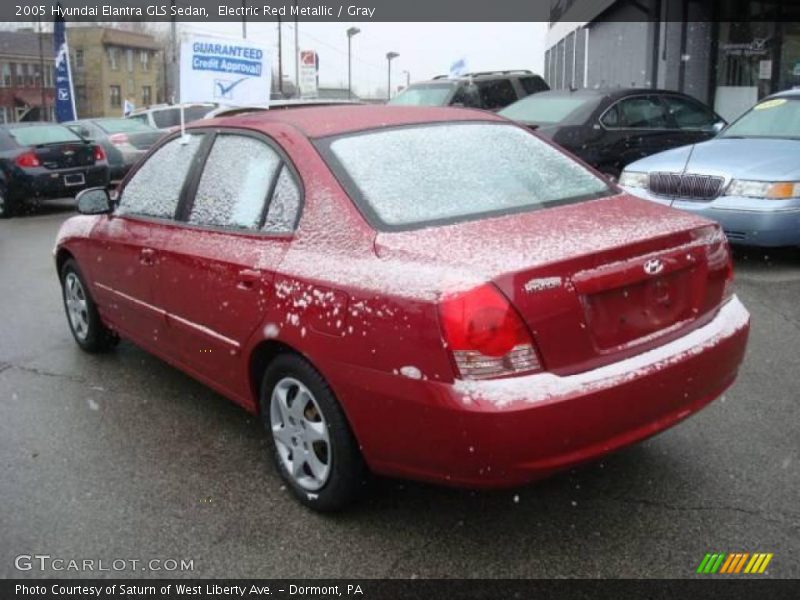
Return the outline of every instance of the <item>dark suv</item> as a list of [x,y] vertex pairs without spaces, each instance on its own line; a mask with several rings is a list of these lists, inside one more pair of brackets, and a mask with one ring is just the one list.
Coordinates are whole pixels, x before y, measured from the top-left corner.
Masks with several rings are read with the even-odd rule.
[[512,71],[502,71],[470,73],[454,78],[443,75],[436,77],[432,80],[412,84],[387,103],[393,105],[446,106],[461,106],[496,111],[531,94],[548,90],[549,86],[541,77],[528,70],[516,70]]

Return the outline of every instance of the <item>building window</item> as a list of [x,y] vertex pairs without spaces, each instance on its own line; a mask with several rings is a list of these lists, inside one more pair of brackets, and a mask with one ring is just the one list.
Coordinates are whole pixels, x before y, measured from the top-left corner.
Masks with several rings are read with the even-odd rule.
[[8,122],[8,117],[7,108],[5,107],[0,107],[0,124],[4,124]]
[[23,83],[23,78],[21,65],[16,63],[10,63],[13,76],[13,85],[17,87],[22,87]]
[[108,50],[108,57],[110,68],[113,70],[118,70],[117,53],[117,48],[109,47]]
[[142,71],[149,71],[149,60],[150,56],[148,51],[142,50],[140,53],[140,62]]
[[152,93],[151,86],[142,86],[142,102],[143,106],[149,106],[152,102]]
[[54,81],[54,67],[50,66],[46,66],[45,71],[45,87],[53,87]]
[[10,67],[8,63],[2,63],[2,66],[0,68],[0,87],[8,87],[12,85],[11,78],[11,74]]
[[127,69],[128,73],[133,72],[134,66],[134,53],[132,49],[126,49],[126,57]]
[[76,69],[84,69],[84,53],[83,49],[75,49],[75,65]]
[[26,64],[21,65],[24,82],[25,87],[33,87],[34,83],[33,80],[32,65]]
[[109,87],[110,91],[110,103],[111,107],[122,107],[121,100],[121,89],[119,85],[113,85]]
[[32,66],[33,76],[33,82],[36,87],[41,87],[43,82],[42,81],[42,74],[41,65],[37,64]]

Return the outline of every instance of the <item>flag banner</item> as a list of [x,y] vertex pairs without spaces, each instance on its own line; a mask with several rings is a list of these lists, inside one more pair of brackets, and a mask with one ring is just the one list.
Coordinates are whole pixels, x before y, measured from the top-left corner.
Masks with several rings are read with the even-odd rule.
[[237,106],[269,103],[271,84],[271,63],[268,47],[242,39],[189,35],[184,38],[181,44],[180,69],[180,102],[211,102],[227,105]]
[[57,122],[71,121],[76,119],[73,88],[69,58],[69,50],[68,46],[65,21],[61,18],[55,18],[54,25],[53,41],[55,58],[55,115]]

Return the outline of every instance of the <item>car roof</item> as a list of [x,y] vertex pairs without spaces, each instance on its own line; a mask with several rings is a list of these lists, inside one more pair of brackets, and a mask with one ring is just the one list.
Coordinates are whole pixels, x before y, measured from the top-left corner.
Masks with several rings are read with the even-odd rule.
[[655,88],[582,88],[571,91],[567,89],[557,90],[548,90],[540,92],[531,96],[580,96],[603,97],[618,98],[630,95],[653,94],[660,94],[688,96],[684,93],[673,90]]
[[395,106],[381,105],[351,105],[298,108],[290,110],[265,111],[190,123],[189,128],[216,126],[244,127],[258,129],[273,123],[284,123],[297,129],[310,139],[385,127],[452,121],[492,121],[505,122],[505,119],[486,111],[447,107]]
[[791,97],[800,97],[800,89],[788,89],[790,90],[785,90],[771,95],[759,101],[760,102],[768,98]]

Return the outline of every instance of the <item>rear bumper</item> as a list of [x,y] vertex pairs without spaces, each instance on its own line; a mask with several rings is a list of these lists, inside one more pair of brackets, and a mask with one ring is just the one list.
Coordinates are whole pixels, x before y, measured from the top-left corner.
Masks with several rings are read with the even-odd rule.
[[706,325],[675,341],[621,362],[576,375],[561,377],[548,373],[494,381],[464,382],[451,385],[343,367],[331,382],[344,405],[370,467],[378,473],[477,488],[506,487],[533,481],[565,468],[597,458],[670,427],[715,399],[733,382],[744,355],[749,328],[749,313],[735,297]]
[[[83,189],[94,187],[106,187],[109,182],[109,167],[105,165],[56,170],[52,171],[44,168],[30,169],[13,180],[13,193],[19,198],[24,200],[31,197],[50,198],[73,196]],[[64,176],[82,174],[84,181],[81,185],[68,185]]]
[[800,201],[795,200],[785,201],[765,200],[736,197],[721,197],[709,202],[694,202],[677,199],[673,201],[653,196],[643,189],[627,189],[630,193],[661,204],[693,213],[718,222],[722,227],[731,243],[742,245],[765,247],[775,247],[800,245]]

